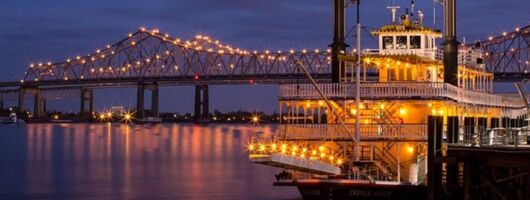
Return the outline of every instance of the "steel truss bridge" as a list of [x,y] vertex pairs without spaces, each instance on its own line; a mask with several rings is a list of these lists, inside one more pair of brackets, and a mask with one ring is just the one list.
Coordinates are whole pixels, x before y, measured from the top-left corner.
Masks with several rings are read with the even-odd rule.
[[495,37],[491,36],[487,39],[480,42],[486,53],[486,66],[488,71],[494,72],[496,81],[519,81],[530,77],[528,73],[530,70],[530,25],[521,28],[517,27],[513,32],[504,32]]
[[[93,112],[93,90],[98,88],[121,87],[138,87],[137,107],[139,117],[143,117],[144,90],[152,90],[152,103],[151,110],[158,116],[158,85],[196,85],[195,116],[208,117],[208,85],[239,84],[276,84],[305,82],[306,78],[296,66],[296,62],[302,62],[317,81],[328,82],[331,78],[331,51],[327,49],[272,51],[253,51],[231,46],[206,36],[198,35],[190,40],[183,40],[161,33],[158,29],[149,30],[141,28],[136,32],[131,34],[116,43],[97,50],[93,53],[85,56],[78,56],[54,63],[49,62],[31,64],[20,81],[0,83],[0,98],[2,106],[5,100],[19,100],[19,110],[24,111],[24,100],[33,99],[34,103],[34,116],[38,116],[45,111],[46,100],[70,97],[81,97],[81,114],[88,115]],[[487,69],[495,73],[496,81],[517,81],[530,77],[528,73],[530,66],[530,25],[510,32],[505,32],[496,37],[490,37],[480,43],[487,53],[486,62]]]

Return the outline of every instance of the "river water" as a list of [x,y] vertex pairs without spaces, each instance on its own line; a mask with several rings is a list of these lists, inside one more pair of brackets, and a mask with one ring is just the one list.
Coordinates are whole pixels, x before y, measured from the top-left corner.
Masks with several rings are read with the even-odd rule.
[[299,193],[294,187],[272,187],[274,176],[280,169],[249,163],[245,149],[249,136],[268,136],[277,130],[275,126],[229,125],[221,125],[199,126],[180,124],[136,125],[109,124],[50,124],[0,125],[0,199],[300,199]]

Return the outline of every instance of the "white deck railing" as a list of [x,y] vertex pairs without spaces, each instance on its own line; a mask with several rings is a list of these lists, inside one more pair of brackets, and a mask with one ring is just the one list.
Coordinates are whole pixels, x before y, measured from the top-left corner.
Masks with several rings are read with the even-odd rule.
[[[279,126],[280,130],[280,134],[277,136],[281,139],[294,140],[323,140],[327,139],[340,140],[351,140],[355,134],[355,125],[351,124],[348,124],[344,126],[337,124],[283,124]],[[360,140],[427,140],[427,124],[362,124],[360,127]],[[353,135],[349,135],[345,128],[349,130]]]
[[[360,87],[360,94],[362,99],[408,99],[412,98],[433,99],[448,99],[463,103],[488,106],[511,108],[522,108],[525,106],[522,99],[518,97],[513,97],[482,92],[470,91],[446,83],[434,82],[389,82],[381,83],[362,83]],[[320,96],[312,84],[287,84],[280,86],[279,94],[280,98],[287,99],[320,99]],[[317,84],[325,96],[331,99],[336,98],[355,98],[355,83],[321,83]]]

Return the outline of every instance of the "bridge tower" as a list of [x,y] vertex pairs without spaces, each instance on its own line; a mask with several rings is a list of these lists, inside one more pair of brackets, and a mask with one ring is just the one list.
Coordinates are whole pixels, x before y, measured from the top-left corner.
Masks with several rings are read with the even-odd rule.
[[208,85],[203,84],[205,85],[196,85],[195,88],[195,110],[194,119],[196,124],[207,124],[209,121],[209,98]]
[[[146,117],[151,117],[158,118],[159,116],[159,90],[158,88],[159,86],[157,82],[147,83],[143,82],[139,82],[137,88],[137,99],[136,114],[138,119],[142,119]],[[146,89],[151,91],[151,111],[149,116],[146,115],[145,110],[145,91]]]
[[[93,100],[94,102],[93,94],[93,90],[91,89],[81,89],[81,99],[80,112],[80,116],[83,118],[91,118],[94,112],[93,105],[94,105]],[[88,109],[87,109],[87,105],[88,105]]]

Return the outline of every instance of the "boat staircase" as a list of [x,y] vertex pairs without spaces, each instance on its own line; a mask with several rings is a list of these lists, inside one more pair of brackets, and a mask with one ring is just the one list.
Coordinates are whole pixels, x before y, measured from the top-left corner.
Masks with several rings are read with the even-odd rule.
[[[398,173],[400,173],[400,177],[408,177],[408,171],[404,169],[404,165],[397,160],[389,151],[394,144],[395,143],[387,143],[382,147],[376,146],[372,144],[365,145],[361,145],[360,156],[360,160],[354,163],[359,167],[359,175],[356,177],[367,177],[371,180],[384,181],[397,181]],[[400,172],[398,172],[398,166],[400,168]]]

